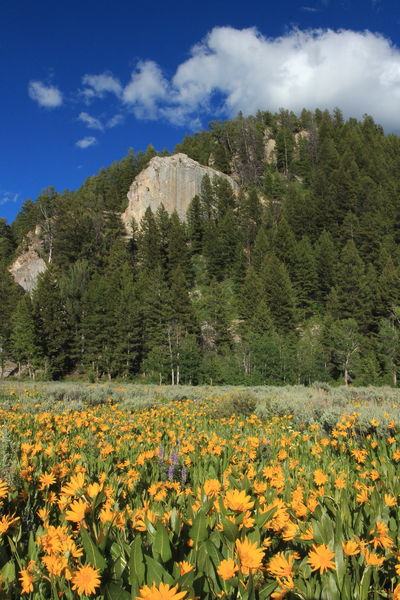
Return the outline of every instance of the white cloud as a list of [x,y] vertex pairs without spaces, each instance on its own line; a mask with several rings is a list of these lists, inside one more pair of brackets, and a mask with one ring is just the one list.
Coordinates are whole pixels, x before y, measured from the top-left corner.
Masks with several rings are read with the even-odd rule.
[[400,50],[384,37],[368,31],[358,32],[347,30],[315,30],[303,31],[296,29],[279,38],[265,38],[254,28],[240,30],[229,27],[215,27],[203,41],[192,48],[190,57],[179,65],[171,81],[166,80],[159,66],[151,61],[140,62],[130,81],[123,91],[122,98],[138,118],[152,118],[163,117],[176,124],[196,123],[201,114],[210,113],[231,117],[242,111],[246,114],[255,113],[258,109],[275,111],[282,107],[293,110],[340,107],[346,116],[361,116],[367,112],[385,126],[392,129],[400,126]]
[[104,127],[100,120],[90,115],[86,112],[81,112],[78,117],[78,119],[86,124],[88,128],[92,129],[96,129],[101,131],[105,128]]
[[124,118],[122,114],[116,114],[108,120],[106,124],[107,129],[108,128],[112,128],[120,124],[124,121]]
[[48,108],[53,108],[61,106],[63,102],[62,94],[58,88],[54,86],[48,86],[39,81],[33,81],[33,80],[29,82],[28,88],[28,92],[31,99],[37,102],[40,106]]
[[19,194],[17,193],[4,191],[0,191],[0,206],[3,205],[11,203],[15,203],[17,202],[19,198]]
[[158,114],[158,103],[167,101],[168,88],[168,84],[157,64],[152,61],[140,61],[137,65],[136,71],[132,73],[130,82],[125,88],[123,92],[123,99],[125,103],[133,107],[133,111],[136,117],[152,119],[156,118]]
[[81,92],[88,102],[94,98],[102,98],[107,93],[112,93],[119,97],[122,92],[122,87],[119,80],[110,73],[105,72],[97,75],[89,74],[83,75],[82,82],[86,87]]
[[84,149],[94,145],[98,143],[96,137],[92,136],[88,136],[78,140],[75,144],[76,146],[82,149]]

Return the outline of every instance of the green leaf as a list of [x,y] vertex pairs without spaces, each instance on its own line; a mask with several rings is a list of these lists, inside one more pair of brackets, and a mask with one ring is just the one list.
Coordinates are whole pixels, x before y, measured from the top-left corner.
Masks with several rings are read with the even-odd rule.
[[158,585],[162,581],[165,583],[173,584],[173,579],[162,566],[161,564],[149,556],[145,556],[145,558],[147,569],[146,582],[148,585],[152,585],[152,583],[156,583]]
[[170,545],[169,537],[167,531],[161,522],[159,522],[156,529],[156,533],[153,546],[153,551],[158,554],[161,558],[162,562],[167,562],[172,556]]
[[113,583],[108,583],[105,589],[105,596],[107,600],[130,600],[131,598],[130,593],[124,590],[119,586]]
[[100,552],[94,541],[85,529],[81,526],[80,533],[81,540],[85,551],[87,561],[91,564],[96,568],[103,570],[106,566],[106,561]]
[[129,581],[132,586],[133,582],[133,578],[137,578],[138,584],[142,586],[144,582],[145,570],[144,559],[142,549],[142,543],[140,535],[137,535],[134,540],[131,546],[129,562]]
[[189,531],[189,536],[197,545],[201,541],[205,540],[208,536],[207,523],[207,516],[203,513],[199,513],[195,518],[192,526]]
[[15,564],[13,560],[9,560],[3,567],[0,572],[4,580],[10,583],[11,583],[16,579],[15,568]]
[[360,591],[359,600],[366,600],[368,599],[370,583],[371,576],[372,570],[369,565],[367,566],[364,571],[361,581],[360,587]]
[[233,542],[237,539],[238,535],[238,527],[228,519],[223,517],[222,520],[223,530],[226,537],[229,541]]
[[259,592],[259,599],[262,600],[266,600],[271,597],[270,596],[277,586],[277,582],[272,582],[270,583],[265,585]]
[[273,515],[276,511],[276,507],[275,506],[263,513],[258,513],[255,520],[258,528],[261,529],[265,524]]

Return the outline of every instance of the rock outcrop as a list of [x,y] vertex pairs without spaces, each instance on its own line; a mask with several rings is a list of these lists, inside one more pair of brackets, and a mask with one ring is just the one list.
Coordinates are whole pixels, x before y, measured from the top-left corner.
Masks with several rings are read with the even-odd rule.
[[38,226],[35,231],[27,235],[27,247],[16,259],[12,264],[10,268],[10,272],[17,283],[26,291],[30,293],[36,286],[38,276],[44,271],[46,270],[46,263],[40,255],[41,244],[40,239],[40,229]]
[[185,219],[187,210],[193,197],[201,192],[201,184],[204,176],[208,175],[211,179],[216,176],[226,179],[237,194],[238,186],[232,178],[210,167],[204,166],[190,158],[185,154],[179,153],[169,157],[154,157],[147,166],[134,180],[128,193],[129,205],[121,217],[128,232],[131,233],[131,224],[133,217],[138,225],[149,206],[154,213],[162,203],[168,213],[177,212],[181,219]]

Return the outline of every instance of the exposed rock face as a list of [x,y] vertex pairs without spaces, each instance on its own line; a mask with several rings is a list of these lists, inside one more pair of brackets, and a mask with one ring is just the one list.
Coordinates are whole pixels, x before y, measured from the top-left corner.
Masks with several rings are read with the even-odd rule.
[[20,254],[10,267],[10,271],[15,280],[25,291],[30,292],[35,288],[39,274],[46,270],[46,262],[41,258],[39,253],[41,246],[39,238],[40,232],[39,228],[36,228],[35,233],[31,232],[28,236],[28,246],[26,250]]
[[268,164],[275,164],[276,162],[276,156],[275,152],[276,144],[276,140],[272,138],[268,139],[266,139],[264,145],[264,153],[265,159]]
[[10,376],[11,375],[15,374],[18,368],[17,364],[11,361],[6,361],[3,367],[0,364],[0,378],[5,378]]
[[212,179],[216,176],[226,179],[237,194],[238,186],[232,178],[210,167],[203,166],[181,152],[170,157],[154,157],[146,168],[134,180],[128,193],[129,205],[121,217],[128,232],[131,230],[130,225],[132,218],[139,224],[149,206],[154,213],[162,203],[169,214],[176,210],[180,218],[184,219],[188,208],[193,197],[201,192],[201,185],[203,177],[207,174]]

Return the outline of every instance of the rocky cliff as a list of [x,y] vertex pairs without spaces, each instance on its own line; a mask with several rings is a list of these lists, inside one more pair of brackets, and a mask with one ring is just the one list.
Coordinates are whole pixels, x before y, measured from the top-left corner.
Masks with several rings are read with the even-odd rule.
[[193,197],[200,193],[202,180],[206,173],[211,179],[216,176],[226,179],[231,185],[234,191],[238,192],[238,186],[232,178],[210,167],[203,166],[183,153],[179,153],[169,157],[154,157],[146,168],[134,180],[128,193],[129,204],[122,216],[123,223],[129,233],[132,217],[139,224],[148,206],[155,212],[162,203],[169,214],[175,210],[183,220]]
[[39,274],[43,272],[46,268],[46,263],[40,255],[41,246],[40,237],[40,229],[38,226],[35,231],[28,234],[26,242],[28,247],[18,256],[9,269],[14,279],[25,291],[30,292],[35,288]]

